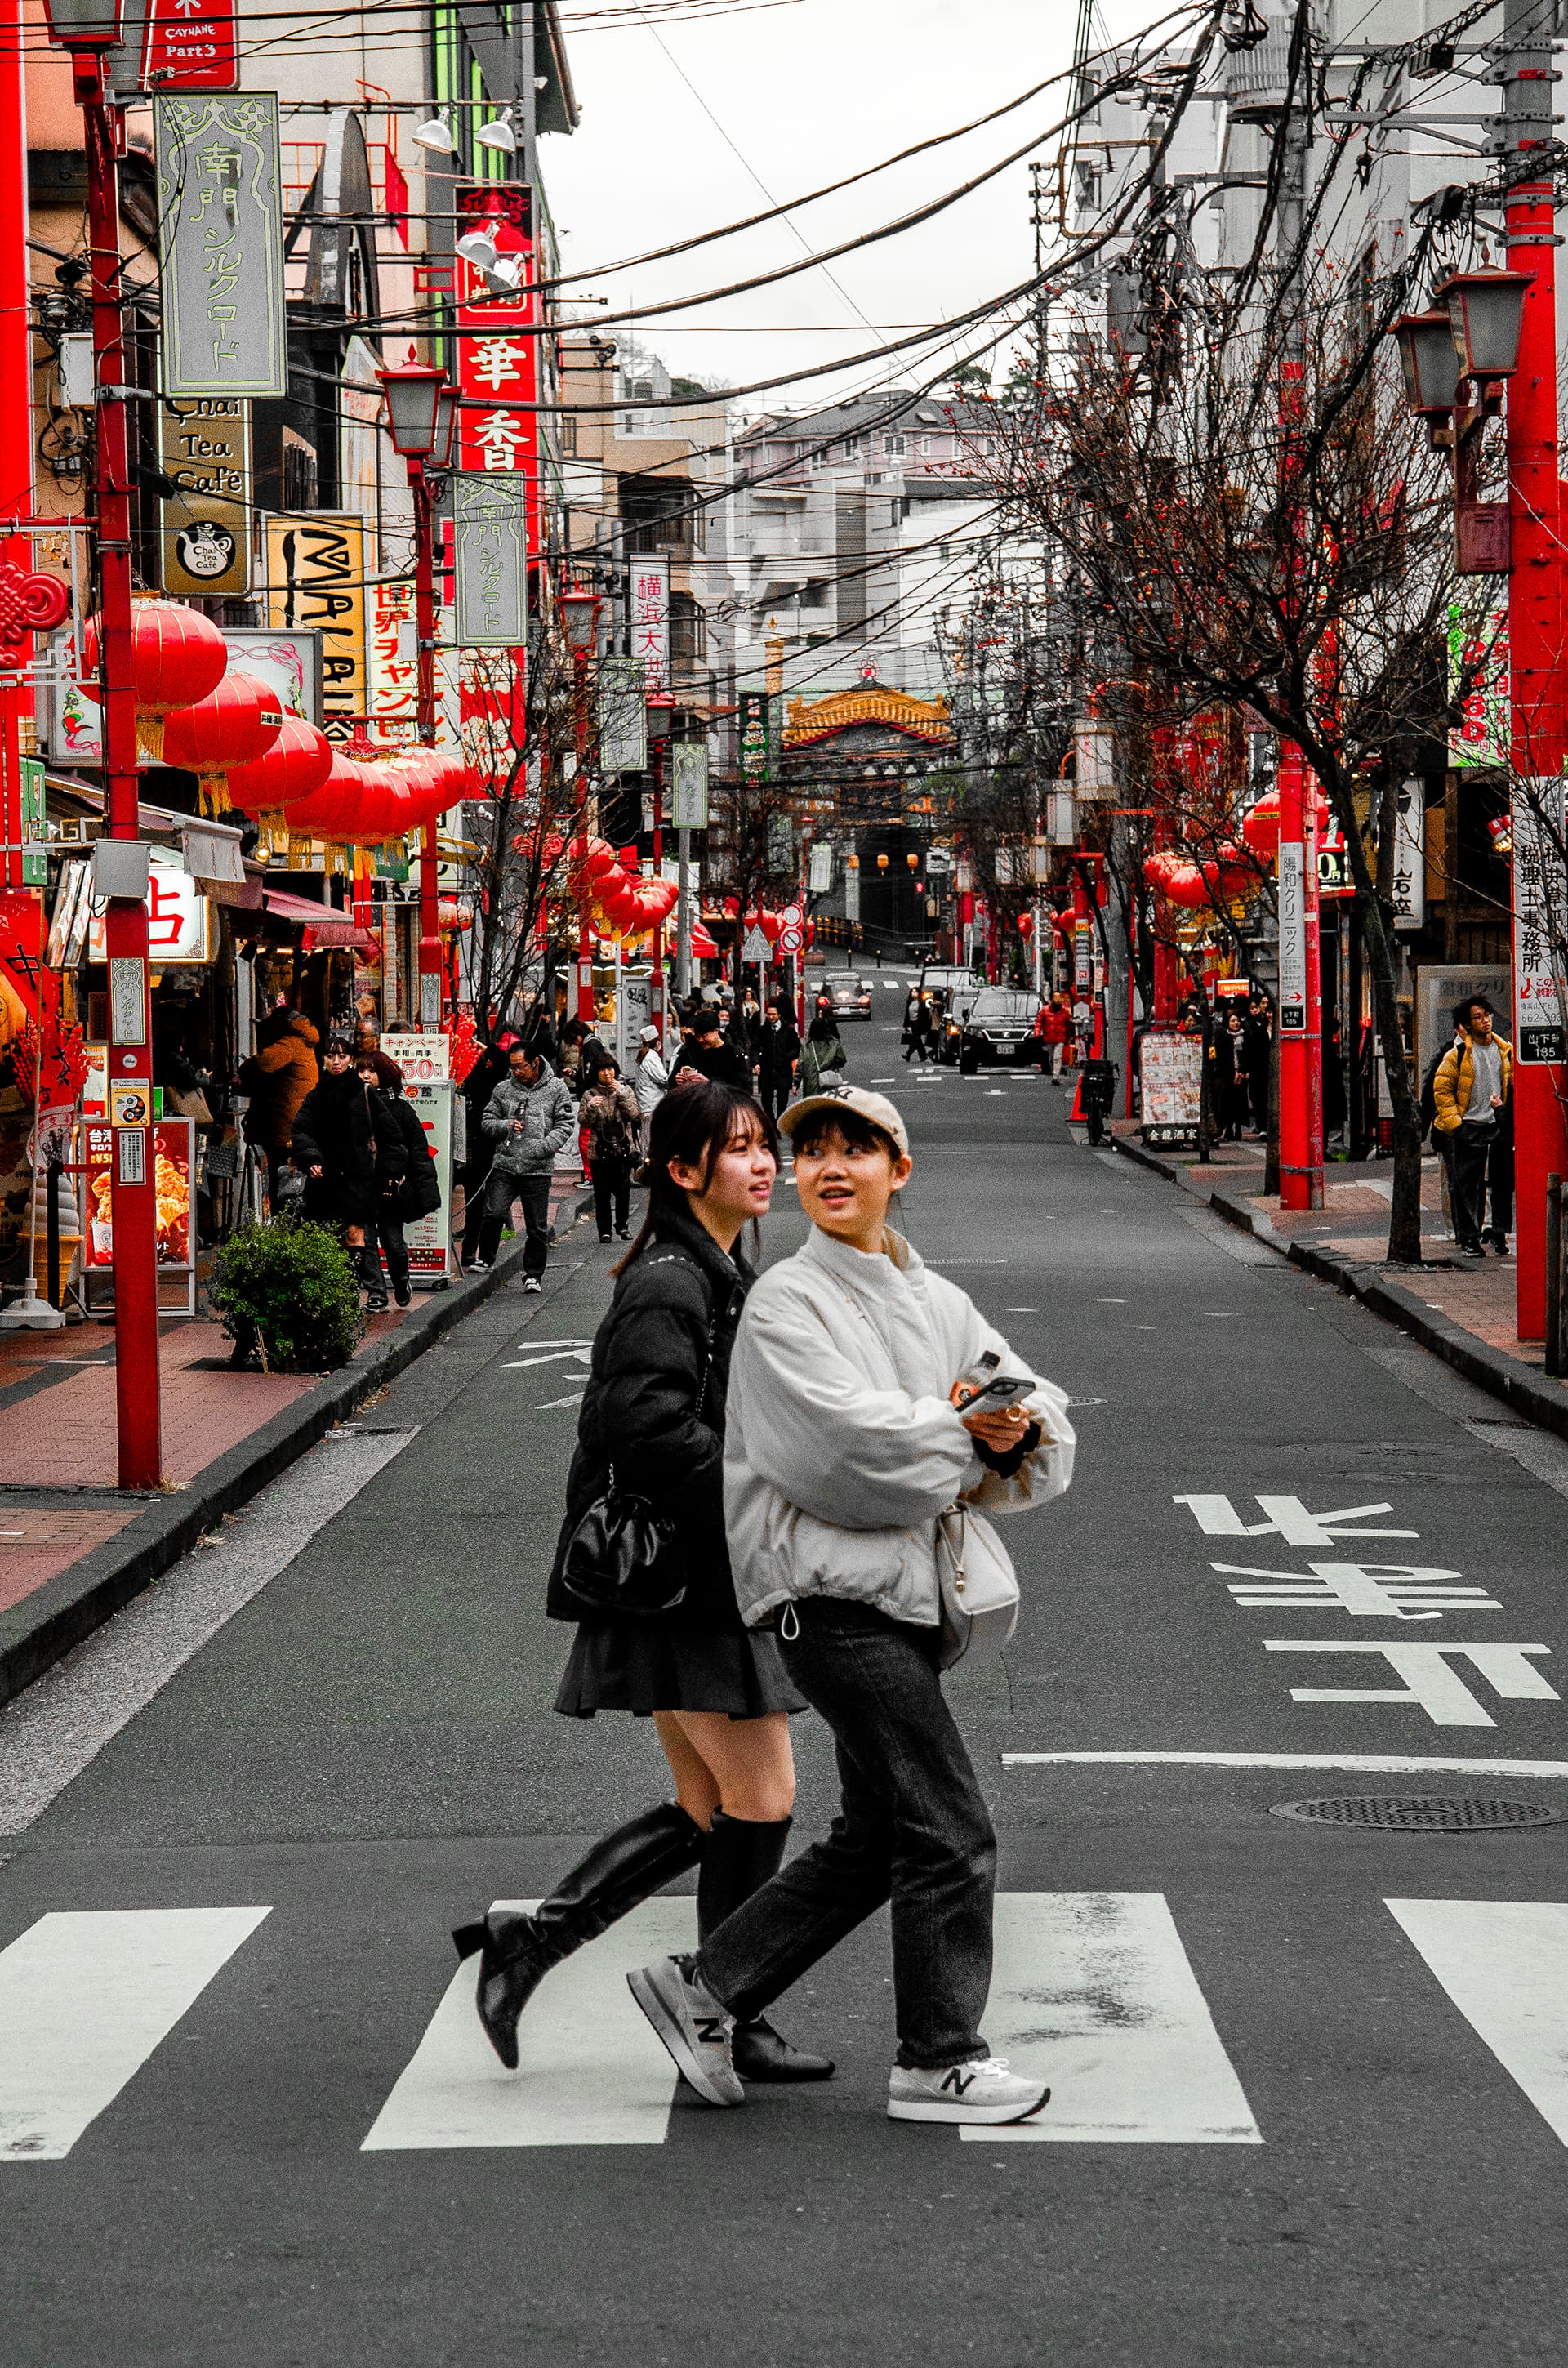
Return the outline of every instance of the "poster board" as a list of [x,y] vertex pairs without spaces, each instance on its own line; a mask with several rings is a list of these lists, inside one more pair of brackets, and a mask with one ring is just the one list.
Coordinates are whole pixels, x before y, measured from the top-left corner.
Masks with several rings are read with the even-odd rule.
[[[158,1277],[177,1276],[187,1281],[187,1304],[195,1313],[194,1121],[170,1116],[155,1120],[152,1129],[153,1143],[153,1188],[157,1203],[156,1259]],[[115,1129],[106,1117],[84,1119],[78,1133],[82,1189],[80,1200],[84,1226],[83,1262],[86,1279],[114,1269],[111,1188]]]
[[1149,1031],[1141,1041],[1142,1121],[1141,1133],[1144,1144],[1195,1148],[1199,1126],[1204,1044],[1201,1036]]
[[[458,1271],[451,1241],[454,1157],[453,1147],[453,1102],[455,1089],[449,1078],[417,1078],[406,1068],[404,1094],[418,1118],[435,1158],[441,1192],[440,1205],[427,1215],[404,1224],[411,1283],[427,1288],[444,1281]],[[410,1040],[395,1038],[383,1040],[401,1062],[403,1045]]]
[[1416,973],[1416,1082],[1420,1082],[1434,1053],[1452,1042],[1451,1013],[1464,996],[1485,995],[1494,1007],[1497,1032],[1513,1041],[1511,974],[1507,965],[1439,963],[1420,965]]

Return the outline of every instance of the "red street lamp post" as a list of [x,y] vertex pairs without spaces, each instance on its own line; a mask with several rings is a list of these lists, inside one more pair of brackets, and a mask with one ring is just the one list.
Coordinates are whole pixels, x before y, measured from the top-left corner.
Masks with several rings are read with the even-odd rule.
[[[588,765],[590,733],[588,667],[597,652],[601,598],[592,587],[579,583],[563,589],[560,597],[562,620],[574,670],[574,718],[578,792],[580,798]],[[575,1017],[592,1028],[595,1019],[592,973],[593,931],[589,912],[588,885],[585,878],[581,885]],[[585,805],[579,815],[578,833],[586,839],[597,826],[597,814],[591,816]]]
[[51,40],[69,51],[85,131],[96,393],[96,500],[99,586],[98,655],[104,716],[105,780],[110,839],[94,858],[97,887],[107,894],[106,927],[109,1015],[108,1090],[114,1152],[111,1182],[115,1269],[118,1469],[121,1487],[154,1489],[163,1477],[157,1322],[156,1214],[152,1125],[152,1070],[145,859],[114,850],[140,837],[136,721],[133,679],[130,489],[125,405],[118,180],[122,120],[112,117],[105,96],[104,56],[120,40],[120,0],[45,0]]
[[[459,399],[458,390],[444,367],[410,364],[377,372],[386,399],[387,423],[394,449],[405,463],[414,509],[416,654],[416,726],[422,746],[434,746],[437,739],[434,518],[442,480],[450,464]],[[423,1029],[437,1030],[442,1022],[442,962],[438,923],[438,860],[435,817],[422,827],[420,868],[419,1021]]]

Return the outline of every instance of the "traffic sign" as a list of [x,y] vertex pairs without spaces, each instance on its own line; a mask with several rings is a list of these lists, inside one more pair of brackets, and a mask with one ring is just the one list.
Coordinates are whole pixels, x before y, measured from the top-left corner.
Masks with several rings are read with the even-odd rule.
[[744,964],[767,964],[772,960],[772,948],[765,933],[758,925],[753,924],[745,932],[742,946],[741,958]]
[[801,952],[803,943],[803,933],[800,927],[787,923],[780,930],[777,943],[778,952],[781,955],[789,956]]
[[804,918],[801,905],[797,902],[791,902],[781,908],[781,919],[788,928],[798,929]]

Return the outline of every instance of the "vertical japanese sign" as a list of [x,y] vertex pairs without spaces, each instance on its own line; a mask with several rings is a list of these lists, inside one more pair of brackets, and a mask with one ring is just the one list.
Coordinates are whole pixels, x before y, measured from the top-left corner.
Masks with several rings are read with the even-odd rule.
[[772,770],[773,752],[773,710],[769,693],[742,690],[737,697],[737,716],[740,773],[749,780],[766,778]]
[[658,706],[673,704],[670,676],[669,620],[669,559],[665,556],[638,556],[629,561],[629,592],[631,655],[643,663],[647,703]]
[[1418,933],[1426,925],[1426,814],[1423,780],[1417,776],[1403,780],[1397,792],[1393,900],[1392,925],[1395,932]]
[[47,886],[47,845],[45,768],[42,758],[24,755],[18,758],[19,772],[21,837],[21,885],[31,889]]
[[1508,765],[1511,748],[1511,676],[1506,598],[1494,605],[1476,631],[1468,630],[1462,605],[1455,602],[1449,610],[1449,688],[1455,694],[1467,672],[1473,678],[1460,703],[1460,721],[1449,733],[1449,763],[1457,768],[1474,766],[1501,767]]
[[459,472],[454,479],[456,616],[458,643],[462,646],[527,649],[528,535],[527,482],[518,476]]
[[1565,1058],[1565,1032],[1561,980],[1563,939],[1568,934],[1568,873],[1562,858],[1566,790],[1561,779],[1516,780],[1512,795],[1514,973],[1517,1061],[1536,1064],[1558,1064]]
[[322,636],[322,727],[331,739],[347,738],[353,719],[367,712],[365,521],[357,515],[305,512],[271,514],[267,520],[268,616],[274,625],[319,629]]
[[642,663],[639,658],[607,657],[598,661],[597,706],[600,768],[605,772],[645,772],[648,765],[645,681]]
[[239,396],[210,396],[167,404],[159,409],[160,454],[163,472],[180,490],[162,504],[162,571],[164,588],[174,595],[244,597],[250,589],[250,405]]
[[539,313],[533,280],[532,193],[522,184],[476,183],[460,186],[455,193],[456,229],[460,237],[482,231],[493,240],[503,273],[517,277],[516,294],[495,293],[494,281],[459,256],[456,277],[459,376],[464,403],[460,415],[458,466],[465,472],[517,474],[526,486],[530,550],[540,548],[539,391]]
[[171,398],[221,395],[279,398],[288,393],[278,97],[272,94],[157,98],[154,108],[157,183],[162,232],[163,393]]
[[1281,840],[1278,850],[1278,1031],[1301,1036],[1306,1032],[1307,996],[1307,925],[1305,882],[1305,848],[1301,841]]
[[671,744],[673,802],[673,825],[678,830],[702,830],[709,826],[709,751],[705,744],[694,742]]
[[369,704],[374,735],[384,741],[402,742],[412,737],[417,719],[417,641],[414,585],[404,581],[367,586]]

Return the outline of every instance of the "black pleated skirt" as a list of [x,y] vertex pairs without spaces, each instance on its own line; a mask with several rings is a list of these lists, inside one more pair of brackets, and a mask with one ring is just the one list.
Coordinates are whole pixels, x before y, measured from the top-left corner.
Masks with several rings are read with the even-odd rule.
[[580,1622],[555,1696],[554,1710],[567,1716],[588,1719],[600,1711],[619,1711],[644,1717],[657,1711],[708,1712],[744,1720],[780,1711],[796,1713],[809,1707],[789,1680],[772,1632],[710,1633],[686,1631],[671,1623],[653,1620]]

